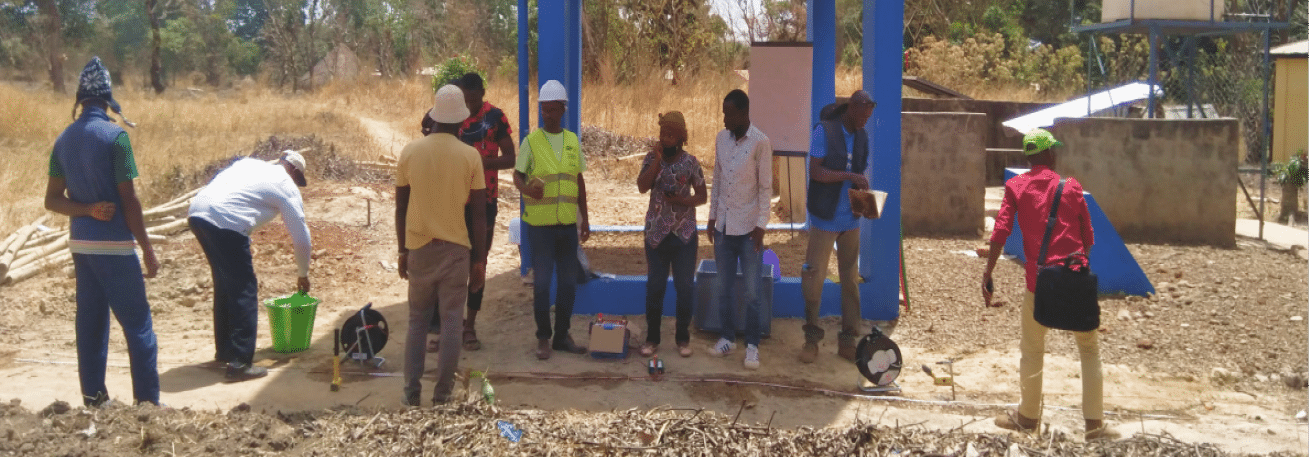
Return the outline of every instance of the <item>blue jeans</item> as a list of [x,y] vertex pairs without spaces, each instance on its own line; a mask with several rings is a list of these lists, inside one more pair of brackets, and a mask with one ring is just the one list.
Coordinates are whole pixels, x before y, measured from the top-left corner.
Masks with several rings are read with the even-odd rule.
[[646,300],[647,342],[657,346],[661,342],[660,331],[667,280],[672,269],[676,294],[676,319],[675,340],[678,345],[688,344],[690,340],[689,328],[692,316],[694,284],[698,243],[696,232],[685,244],[676,234],[668,234],[655,249],[644,241],[644,245],[648,266],[648,274],[646,288]]
[[254,270],[249,237],[233,230],[222,229],[199,217],[190,217],[188,222],[206,257],[211,268],[214,294],[214,329],[216,348],[215,360],[232,363],[249,364],[253,361],[257,334],[258,304],[258,283]]
[[[563,225],[537,226],[523,224],[528,235],[528,241],[532,247],[532,261],[534,272],[534,316],[537,328],[536,335],[537,339],[551,339],[553,335],[557,342],[569,337],[570,323],[574,306],[578,274],[580,267],[577,255],[579,244],[577,229],[575,224]],[[551,322],[550,282],[554,274],[557,279],[556,284],[555,323],[553,332]]]
[[73,254],[76,279],[76,294],[77,308],[75,323],[80,385],[85,404],[90,404],[101,396],[109,398],[105,381],[111,310],[123,330],[128,350],[133,387],[133,395],[136,402],[159,403],[160,383],[157,368],[157,343],[139,261],[137,255],[99,255]]
[[746,304],[744,339],[746,344],[758,345],[761,337],[760,322],[760,286],[762,263],[762,252],[756,249],[754,240],[747,234],[734,236],[715,230],[716,242],[714,248],[717,273],[715,288],[721,313],[721,337],[730,341],[735,341],[737,332],[735,316],[736,302],[731,298],[732,284],[740,270],[744,278],[744,300]]

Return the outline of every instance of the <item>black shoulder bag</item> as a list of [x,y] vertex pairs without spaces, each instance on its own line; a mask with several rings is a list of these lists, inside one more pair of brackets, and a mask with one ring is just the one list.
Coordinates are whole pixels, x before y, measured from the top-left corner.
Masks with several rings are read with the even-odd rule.
[[1080,258],[1087,260],[1082,253],[1076,252],[1048,265],[1044,264],[1066,179],[1062,178],[1056,190],[1037,262],[1039,266],[1034,295],[1034,319],[1043,326],[1054,329],[1084,332],[1097,329],[1100,324],[1100,311],[1097,294],[1098,288],[1097,276],[1091,272],[1090,260],[1080,271],[1072,268]]

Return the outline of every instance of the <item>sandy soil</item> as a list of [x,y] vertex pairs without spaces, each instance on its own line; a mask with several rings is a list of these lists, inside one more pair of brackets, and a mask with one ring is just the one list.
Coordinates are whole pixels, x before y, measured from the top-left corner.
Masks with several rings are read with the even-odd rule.
[[[1018,306],[1022,267],[1003,262],[996,277],[1004,307],[983,309],[974,289],[983,260],[960,253],[981,245],[982,239],[908,239],[906,254],[912,301],[894,336],[906,360],[899,396],[868,396],[855,389],[859,376],[853,367],[836,356],[834,339],[825,340],[819,361],[809,366],[795,361],[802,339],[798,319],[776,319],[773,336],[762,343],[763,368],[753,372],[742,369],[740,352],[722,359],[704,355],[714,336],[694,331],[695,356],[684,359],[663,347],[667,376],[661,380],[648,379],[643,358],[609,361],[559,354],[545,362],[533,358],[531,291],[520,282],[516,249],[505,240],[513,192],[503,192],[494,248],[489,258],[488,291],[478,328],[483,350],[461,353],[461,369],[490,370],[502,408],[605,410],[667,406],[709,409],[775,427],[823,427],[865,422],[1000,433],[989,418],[1018,399]],[[1229,452],[1307,452],[1307,423],[1293,417],[1307,408],[1307,263],[1296,255],[1243,241],[1237,249],[1130,245],[1162,295],[1104,300],[1103,357],[1108,418],[1120,433],[1167,433],[1184,441],[1215,443]],[[314,295],[320,298],[311,349],[289,355],[272,352],[266,313],[261,311],[257,363],[271,369],[267,379],[225,384],[222,371],[213,366],[212,314],[209,272],[196,241],[187,233],[158,246],[164,267],[159,278],[147,281],[159,341],[163,401],[174,408],[228,410],[243,402],[267,412],[319,410],[344,405],[401,410],[402,339],[407,323],[404,282],[396,276],[391,185],[318,181],[306,188],[307,211],[315,241]],[[65,274],[49,274],[0,290],[0,398],[15,398],[32,410],[60,399],[78,404],[73,320],[73,280]],[[330,393],[332,329],[368,302],[386,316],[393,335],[380,354],[388,359],[379,370],[346,362],[342,391]],[[1079,366],[1071,337],[1053,332],[1046,361],[1046,423],[1059,429],[1081,433]],[[277,221],[253,234],[261,298],[290,293],[295,283],[290,241]],[[647,205],[629,181],[593,179],[593,224],[635,224]],[[600,235],[588,244],[596,270],[625,274],[644,273],[639,235]],[[130,400],[130,379],[122,335],[115,323],[110,342],[109,389],[117,399]],[[773,232],[767,239],[787,265],[800,265],[806,235]],[[941,374],[945,360],[954,360],[956,388],[938,387],[916,368],[928,364]],[[408,137],[373,123],[374,137],[394,142]],[[587,316],[573,317],[574,337],[585,345]],[[829,336],[837,333],[837,320],[827,318]],[[640,334],[642,318],[630,315]]]

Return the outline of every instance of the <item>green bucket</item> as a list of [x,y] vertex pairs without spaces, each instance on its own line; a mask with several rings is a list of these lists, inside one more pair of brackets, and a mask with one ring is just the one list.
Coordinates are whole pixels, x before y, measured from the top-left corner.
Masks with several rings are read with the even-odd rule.
[[309,347],[311,341],[314,320],[319,300],[303,293],[297,293],[291,295],[265,300],[264,305],[268,312],[274,351],[282,353],[289,353],[303,351]]

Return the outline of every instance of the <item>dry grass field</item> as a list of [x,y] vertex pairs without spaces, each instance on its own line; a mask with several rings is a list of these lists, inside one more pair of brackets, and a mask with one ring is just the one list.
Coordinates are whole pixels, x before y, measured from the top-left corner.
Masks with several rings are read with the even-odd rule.
[[[179,190],[171,178],[190,174],[214,160],[248,152],[255,142],[276,135],[315,135],[335,145],[345,156],[368,160],[396,152],[371,140],[359,119],[380,120],[400,132],[418,134],[419,121],[431,104],[432,91],[425,77],[410,80],[370,81],[331,84],[311,93],[296,94],[256,87],[215,91],[173,88],[161,95],[133,87],[115,86],[115,95],[128,119],[138,124],[129,130],[141,176],[136,183],[146,205],[166,201]],[[0,145],[7,158],[0,163],[0,201],[8,202],[0,210],[0,233],[9,233],[40,215],[50,148],[61,131],[72,120],[73,96],[54,94],[44,89],[0,83],[0,126]],[[746,81],[731,73],[703,78],[674,87],[658,80],[636,85],[587,85],[582,96],[583,122],[623,136],[654,137],[657,132],[656,113],[682,110],[689,124],[690,150],[711,164],[714,136],[722,127],[720,110],[722,98],[729,90],[747,87]],[[514,129],[518,130],[517,92],[514,81],[498,80],[489,83],[486,99],[504,110]],[[861,81],[859,71],[844,71],[838,76],[837,91],[841,95],[858,89]],[[536,123],[535,107],[529,118]],[[529,96],[535,101],[535,86]]]

